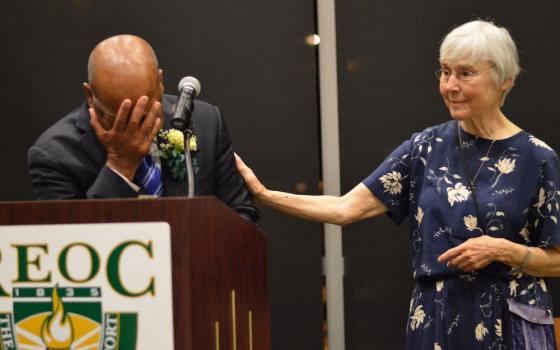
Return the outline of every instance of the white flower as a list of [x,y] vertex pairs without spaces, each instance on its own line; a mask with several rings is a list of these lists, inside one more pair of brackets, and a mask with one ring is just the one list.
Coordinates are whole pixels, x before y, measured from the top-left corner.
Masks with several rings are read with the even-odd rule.
[[534,207],[541,208],[544,204],[546,200],[546,194],[545,189],[541,187],[541,188],[539,191],[539,197],[538,201],[534,206]]
[[440,280],[436,282],[436,291],[439,292],[443,289],[444,285],[444,281],[442,280]]
[[441,346],[437,343],[434,343],[434,350],[442,350]]
[[547,288],[545,280],[541,278],[538,283],[539,283],[540,286],[543,291],[543,292],[547,292]]
[[476,338],[478,341],[482,341],[487,334],[488,334],[488,330],[484,325],[482,321],[476,326],[475,330],[475,334]]
[[402,189],[401,178],[402,178],[400,173],[395,171],[390,172],[384,175],[379,178],[383,184],[385,191],[383,192],[388,192],[393,195],[396,194],[400,193]]
[[535,145],[539,147],[545,148],[552,151],[552,148],[549,146],[543,141],[537,138],[532,135],[530,135],[529,138],[531,142]]
[[526,243],[530,242],[529,237],[530,232],[529,231],[527,227],[523,227],[519,233],[519,235],[523,238]]
[[493,166],[500,172],[504,174],[508,174],[514,171],[515,167],[515,163],[516,161],[515,159],[507,158],[502,158]]
[[463,218],[464,219],[464,223],[466,227],[469,231],[472,231],[476,229],[480,230],[477,225],[477,217],[476,217],[472,215],[468,215]]
[[470,192],[462,183],[458,182],[453,189],[452,187],[447,188],[448,196],[448,202],[449,202],[451,206],[453,206],[455,202],[461,202],[467,200],[470,194]]
[[410,326],[412,330],[414,330],[418,328],[424,321],[425,316],[425,312],[421,309],[424,307],[420,305],[416,307],[416,308],[413,316],[410,317],[411,321]]
[[502,336],[502,321],[501,319],[497,319],[496,321],[495,328],[495,332],[496,336],[501,338]]
[[418,210],[416,215],[415,216],[416,220],[418,221],[418,225],[420,225],[422,221],[424,214],[424,213],[421,207],[418,207]]
[[509,286],[510,292],[510,296],[514,297],[517,296],[517,289],[519,285],[516,281],[517,280],[512,280],[511,282],[510,280]]

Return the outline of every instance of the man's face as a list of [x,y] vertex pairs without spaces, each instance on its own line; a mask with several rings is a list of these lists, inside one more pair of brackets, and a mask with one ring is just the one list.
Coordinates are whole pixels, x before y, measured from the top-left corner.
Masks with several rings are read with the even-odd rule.
[[141,96],[147,96],[149,100],[146,111],[149,111],[153,103],[162,101],[163,89],[161,69],[156,78],[141,82],[134,82],[116,83],[111,86],[104,86],[104,84],[89,86],[89,90],[86,94],[90,107],[94,109],[99,120],[104,129],[109,130],[113,127],[119,110],[122,103],[125,99],[130,99],[133,107]]

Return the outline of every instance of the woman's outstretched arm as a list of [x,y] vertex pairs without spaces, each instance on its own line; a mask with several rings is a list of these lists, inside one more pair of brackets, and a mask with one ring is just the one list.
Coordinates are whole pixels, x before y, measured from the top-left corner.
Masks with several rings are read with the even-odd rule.
[[302,195],[270,190],[265,187],[258,179],[252,170],[236,155],[236,162],[240,173],[243,177],[247,186],[257,201],[288,214],[301,218],[318,222],[322,222],[340,225],[345,225],[385,213],[388,209],[366,186],[361,183],[343,196],[340,197],[336,196],[318,195],[314,196],[308,195]]

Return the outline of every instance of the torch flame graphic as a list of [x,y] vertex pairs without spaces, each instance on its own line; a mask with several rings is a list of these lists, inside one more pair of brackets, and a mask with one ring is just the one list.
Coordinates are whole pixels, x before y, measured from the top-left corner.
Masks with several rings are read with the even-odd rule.
[[58,294],[58,284],[53,288],[52,297],[52,313],[44,321],[41,328],[41,336],[48,350],[64,350],[69,349],[73,339],[73,329],[71,319],[66,313],[61,299]]

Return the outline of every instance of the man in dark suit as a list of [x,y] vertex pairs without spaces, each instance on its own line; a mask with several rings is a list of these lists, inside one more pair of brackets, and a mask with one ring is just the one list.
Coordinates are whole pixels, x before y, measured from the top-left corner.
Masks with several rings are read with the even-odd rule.
[[[157,135],[160,129],[169,130],[171,121],[171,109],[177,98],[163,94],[163,72],[158,67],[157,59],[150,45],[138,36],[120,35],[103,40],[91,53],[88,65],[88,82],[82,85],[87,100],[78,108],[46,130],[29,150],[28,155],[30,174],[36,195],[40,199],[118,198],[135,197],[146,192],[149,187],[138,180],[138,175],[146,159],[151,159],[154,166],[148,173],[157,173],[156,179],[160,182],[158,195],[173,196],[187,195],[187,183],[173,178],[171,171],[159,156]],[[201,101],[195,101],[191,121],[191,127],[196,135],[197,147],[191,154],[195,165],[195,195],[215,195],[244,217],[254,222],[259,219],[259,212],[253,205],[249,194],[236,168],[231,141],[224,121],[217,107]]]

